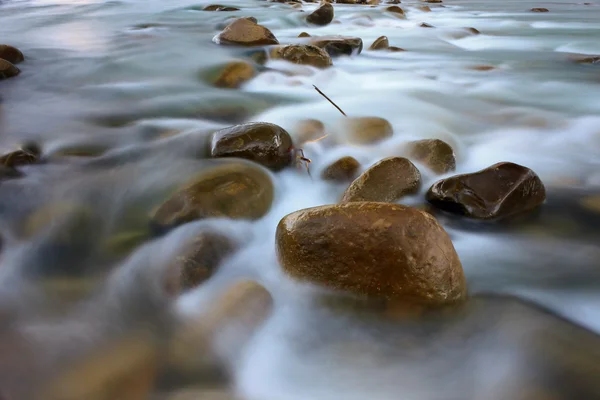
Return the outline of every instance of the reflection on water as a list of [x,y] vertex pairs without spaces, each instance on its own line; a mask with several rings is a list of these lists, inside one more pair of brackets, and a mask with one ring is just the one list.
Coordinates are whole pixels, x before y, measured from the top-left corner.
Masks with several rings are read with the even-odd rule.
[[[0,40],[18,47],[27,55],[19,78],[0,82],[0,144],[7,150],[28,139],[42,144],[44,163],[22,167],[25,177],[0,182],[0,397],[70,399],[144,398],[151,384],[158,399],[201,398],[287,399],[600,399],[599,307],[600,71],[597,65],[575,64],[567,57],[572,53],[599,54],[600,4],[569,1],[544,4],[550,13],[529,13],[540,2],[449,1],[424,12],[417,1],[402,2],[408,19],[393,18],[380,7],[336,5],[336,22],[323,27],[308,26],[302,18],[318,4],[303,4],[304,14],[284,3],[244,0],[234,2],[241,12],[201,12],[208,1],[144,1],[26,0],[0,3]],[[503,160],[530,166],[545,182],[549,199],[540,210],[502,223],[480,223],[433,212],[450,234],[463,265],[472,297],[466,307],[409,319],[390,318],[374,305],[324,302],[321,289],[291,281],[278,265],[274,247],[275,226],[284,215],[299,209],[337,202],[346,187],[317,179],[324,167],[343,156],[352,156],[365,168],[387,156],[407,156],[409,140],[440,138],[454,147],[458,173],[472,172]],[[301,145],[310,162],[311,179],[302,168],[268,174],[276,189],[269,214],[253,222],[211,218],[158,233],[148,222],[150,214],[181,185],[217,163],[206,159],[208,135],[219,128],[246,121],[276,122],[298,139],[297,122],[309,118],[322,120],[327,138]],[[346,34],[363,38],[365,51],[359,56],[336,58],[332,69],[320,70],[271,60],[258,68],[258,75],[239,89],[217,89],[210,84],[211,74],[229,60],[249,57],[245,49],[217,46],[211,39],[230,16],[255,16],[284,43],[296,43],[303,30],[315,35]],[[170,265],[182,255],[187,241],[207,232],[225,235],[238,249],[224,260],[216,275],[196,290],[174,297]],[[392,123],[394,136],[372,145],[339,144],[344,137],[344,117],[312,88],[316,84],[350,116],[378,116]],[[401,202],[424,207],[424,193],[439,177],[417,162],[423,178],[421,192]],[[381,34],[405,52],[377,52],[365,50]],[[234,285],[247,279],[259,281],[269,293],[259,287]],[[465,27],[475,27],[481,34],[466,33]],[[419,28],[424,21],[437,28]]]

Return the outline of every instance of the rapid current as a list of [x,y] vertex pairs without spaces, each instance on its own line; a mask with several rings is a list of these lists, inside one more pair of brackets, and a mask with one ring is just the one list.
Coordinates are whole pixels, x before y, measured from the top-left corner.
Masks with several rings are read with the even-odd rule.
[[[600,399],[600,215],[600,65],[573,63],[571,55],[600,55],[600,1],[445,0],[426,13],[415,0],[401,1],[407,18],[396,18],[379,6],[335,4],[335,22],[323,27],[311,26],[304,19],[318,4],[291,5],[259,0],[231,0],[224,3],[241,9],[233,12],[206,12],[201,9],[213,1],[193,0],[0,0],[0,42],[18,47],[27,57],[18,77],[0,82],[0,145],[7,151],[24,142],[36,142],[42,147],[45,162],[20,168],[26,176],[0,184],[0,225],[2,240],[0,263],[0,399],[4,389],[6,400],[26,399],[48,370],[59,368],[63,355],[126,331],[131,320],[148,320],[148,329],[163,330],[171,321],[158,310],[167,303],[151,284],[186,239],[207,228],[226,234],[241,246],[205,284],[172,301],[174,314],[183,319],[214,307],[218,294],[241,278],[259,281],[274,297],[273,311],[240,352],[228,357],[233,377],[223,384],[243,400],[325,400]],[[385,157],[405,154],[407,141],[440,138],[455,148],[456,174],[476,171],[503,160],[534,169],[546,186],[548,200],[538,211],[508,223],[476,223],[442,214],[438,218],[450,235],[461,260],[473,304],[461,319],[393,322],[325,306],[318,299],[321,288],[287,278],[278,263],[274,246],[276,225],[284,215],[300,209],[337,202],[346,186],[319,180],[320,170],[341,156],[354,156],[364,169]],[[302,145],[312,176],[301,167],[270,174],[276,190],[270,213],[256,221],[212,219],[190,223],[119,253],[110,239],[145,229],[148,212],[170,191],[206,165],[205,138],[214,130],[250,120],[278,123],[294,137],[298,120],[320,119],[329,133],[339,131],[344,116],[313,89],[315,84],[348,115],[385,117],[392,124],[394,136],[375,145],[355,146],[316,141]],[[333,68],[319,69],[270,59],[264,71],[238,89],[216,89],[205,79],[209,72],[248,51],[212,42],[231,16],[253,16],[283,43],[295,43],[299,34],[358,36],[365,42],[361,55],[335,58]],[[38,209],[49,209],[50,227],[32,235],[23,222]],[[440,177],[418,164],[423,177],[421,192],[400,201],[410,205],[424,204],[424,192]],[[367,47],[382,34],[405,52],[375,52]],[[78,299],[76,306],[66,300],[83,285],[101,293],[100,300]],[[85,149],[92,157],[65,156],[69,149]],[[92,210],[85,218],[68,219],[82,207]],[[532,7],[547,7],[547,13],[530,13]],[[468,34],[466,27],[476,28],[481,34]]]

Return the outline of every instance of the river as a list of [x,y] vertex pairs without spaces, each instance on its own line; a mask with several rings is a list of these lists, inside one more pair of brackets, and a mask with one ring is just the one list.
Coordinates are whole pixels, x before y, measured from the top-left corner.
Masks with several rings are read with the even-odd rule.
[[[39,143],[49,162],[22,167],[25,177],[2,182],[0,189],[0,220],[3,240],[0,270],[0,299],[6,319],[18,321],[39,343],[39,368],[54,368],[60,348],[72,340],[84,346],[91,325],[74,334],[68,324],[40,328],[39,323],[64,312],[64,304],[38,290],[45,278],[100,276],[118,266],[123,277],[109,282],[135,285],[139,270],[156,271],[176,252],[179,243],[207,226],[235,238],[242,246],[205,285],[176,299],[175,312],[184,316],[210,307],[216,294],[237,278],[257,279],[276,300],[273,313],[234,362],[232,386],[240,398],[252,400],[341,399],[586,399],[599,398],[600,332],[600,65],[573,63],[572,55],[600,55],[600,1],[446,0],[425,12],[418,1],[402,1],[408,17],[403,20],[383,11],[385,6],[335,5],[335,22],[323,27],[309,26],[303,18],[319,5],[304,3],[303,11],[286,4],[256,0],[226,1],[240,12],[206,12],[201,9],[212,2],[200,0],[0,0],[0,42],[18,47],[26,56],[20,76],[0,82],[0,147],[8,149],[28,140]],[[505,160],[534,169],[546,186],[547,202],[536,212],[505,224],[476,223],[440,214],[461,259],[474,305],[459,321],[441,318],[425,323],[381,321],[325,307],[315,299],[320,289],[293,281],[280,270],[274,247],[275,228],[283,216],[299,209],[337,202],[346,187],[317,179],[321,169],[339,157],[350,155],[366,167],[385,157],[402,154],[409,140],[441,138],[455,149],[457,173],[472,172]],[[317,118],[333,133],[345,118],[313,88],[314,84],[350,116],[379,116],[391,122],[395,136],[372,146],[351,146],[316,140],[302,146],[313,174],[292,167],[272,175],[276,198],[268,215],[256,221],[210,220],[190,223],[162,237],[142,244],[124,256],[111,254],[102,244],[117,232],[136,230],[145,223],[144,216],[163,191],[183,182],[206,164],[203,140],[213,130],[250,120],[276,123],[293,134],[298,120]],[[361,55],[334,58],[334,67],[322,70],[269,60],[264,71],[238,89],[216,89],[205,78],[213,69],[246,53],[244,49],[216,45],[212,40],[231,16],[254,16],[283,43],[298,43],[298,34],[358,36],[365,42]],[[32,236],[23,232],[22,220],[33,211],[50,204],[71,212],[83,203],[95,211],[82,233],[55,243],[62,226]],[[99,326],[125,324],[129,295],[117,298],[111,312],[92,319]],[[424,192],[440,177],[422,168],[422,191],[401,201],[407,205],[424,204]],[[405,52],[368,51],[368,46],[382,34]],[[64,157],[65,150],[83,148],[103,155],[92,157]],[[13,381],[2,383],[17,393],[28,393]],[[0,360],[0,372],[18,368]],[[533,7],[547,7],[549,12],[531,13]],[[149,315],[153,325],[160,325],[158,315]]]

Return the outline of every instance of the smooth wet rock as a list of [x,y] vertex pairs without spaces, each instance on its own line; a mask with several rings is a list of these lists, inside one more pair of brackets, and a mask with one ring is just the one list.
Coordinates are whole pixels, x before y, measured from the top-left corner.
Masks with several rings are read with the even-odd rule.
[[16,76],[20,74],[20,69],[15,66],[11,63],[3,59],[0,59],[0,80],[11,78]]
[[546,8],[532,8],[531,11],[534,12],[542,13],[544,12],[548,12],[550,11]]
[[466,283],[461,263],[448,235],[430,214],[402,205],[383,203],[359,202],[340,205],[328,205],[301,210],[285,216],[277,226],[276,241],[278,258],[284,270],[294,278],[363,296],[380,297],[401,302],[409,306],[437,307],[462,302],[466,296]]
[[22,52],[18,49],[12,46],[4,44],[0,44],[0,59],[3,59],[13,64],[17,64],[24,61],[24,56]]
[[298,36],[298,38],[311,37],[311,35],[306,32],[301,32]]
[[251,20],[246,18],[238,18],[230,24],[219,34],[213,39],[217,44],[229,45],[252,46],[260,46],[278,44],[280,43],[268,28],[258,24]]
[[343,203],[367,201],[386,202],[394,202],[409,194],[413,194],[417,192],[421,183],[421,174],[411,161],[405,158],[397,157],[389,157],[378,162],[372,166],[351,183],[344,193],[340,202]]
[[25,144],[18,149],[10,152],[1,156],[0,157],[0,165],[2,165],[9,168],[13,168],[18,166],[34,164],[40,161],[41,149],[35,144]]
[[451,146],[439,139],[428,139],[411,142],[408,146],[410,156],[414,159],[424,164],[438,174],[442,174],[455,170],[456,166],[455,154]]
[[234,7],[219,5],[209,5],[203,8],[204,11],[228,11],[226,12],[234,11],[238,11],[241,9]]
[[328,166],[324,169],[321,175],[322,179],[331,181],[344,182],[354,179],[356,176],[360,167],[360,164],[355,158],[348,156],[339,159]]
[[401,17],[405,17],[405,13],[403,9],[398,6],[390,6],[385,8],[385,11],[392,13],[396,16]]
[[576,63],[581,64],[600,64],[600,55],[574,55],[569,57],[570,60]]
[[477,71],[488,71],[495,70],[496,68],[495,66],[487,65],[477,65],[469,67],[469,69]]
[[341,4],[357,4],[358,2],[358,0],[336,0],[336,3]]
[[394,46],[390,46],[387,50],[391,52],[401,52],[406,51],[405,49]]
[[381,50],[388,49],[389,47],[389,41],[387,37],[386,36],[382,36],[378,38],[377,38],[369,48],[369,50]]
[[234,161],[202,170],[199,175],[184,187],[176,192],[161,205],[154,213],[152,217],[152,225],[161,230],[171,228],[195,220],[216,217],[225,217],[235,219],[259,219],[269,211],[273,199],[274,187],[268,172],[258,165],[239,161]]
[[418,26],[425,28],[434,28],[434,26],[427,23],[422,23]]
[[539,206],[544,202],[546,197],[544,185],[536,174],[530,169],[520,165],[508,162],[502,162],[491,166],[475,173],[459,175],[438,181],[429,190],[427,194],[427,200],[436,207],[454,213],[478,219],[500,219],[522,213],[533,209]]
[[360,54],[363,47],[362,39],[357,37],[337,36],[321,36],[317,37],[313,37],[309,43],[323,49],[332,57],[347,55]]
[[332,5],[328,3],[323,3],[319,8],[307,16],[306,19],[309,23],[322,26],[329,24],[333,20],[334,16],[334,9]]
[[296,64],[313,66],[317,68],[326,68],[332,66],[332,60],[328,53],[324,50],[318,47],[311,45],[286,45],[288,46],[276,47],[271,50],[271,57],[274,59],[282,59]]
[[364,145],[376,143],[393,136],[393,129],[390,123],[386,119],[378,117],[346,117],[341,122],[341,139],[349,143]]
[[292,160],[292,140],[288,132],[277,125],[268,123],[257,122],[237,125],[217,131],[213,134],[211,142],[211,157],[234,157],[247,159],[258,163],[275,171],[282,169],[291,164]]
[[214,82],[214,86],[218,87],[231,89],[238,88],[244,83],[250,80],[256,75],[256,71],[253,65],[244,61],[232,61],[225,66]]
[[194,288],[198,286],[211,277],[217,270],[222,261],[235,250],[236,246],[228,237],[222,234],[211,232],[202,232],[191,240],[182,250],[180,254],[176,259],[171,266],[179,278],[177,284],[180,289],[185,291]]
[[481,32],[475,28],[471,27],[467,27],[469,28],[466,28],[466,30],[473,34],[481,34]]

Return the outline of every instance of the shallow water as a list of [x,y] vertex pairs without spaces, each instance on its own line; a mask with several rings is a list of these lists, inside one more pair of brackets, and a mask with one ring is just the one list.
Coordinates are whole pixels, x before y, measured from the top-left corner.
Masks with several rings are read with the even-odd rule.
[[[247,399],[545,399],[540,386],[560,398],[600,398],[600,386],[592,379],[599,374],[600,292],[600,210],[584,207],[584,198],[600,194],[600,67],[569,62],[569,53],[600,54],[600,2],[482,1],[448,1],[423,13],[415,0],[402,2],[408,18],[398,20],[378,7],[336,5],[336,22],[320,28],[306,26],[303,13],[287,5],[256,0],[228,2],[243,10],[229,13],[199,11],[208,1],[169,1],[16,0],[0,2],[0,41],[20,48],[27,57],[20,76],[0,83],[0,145],[7,148],[29,139],[39,142],[50,161],[24,168],[25,178],[1,183],[0,214],[3,241],[0,292],[6,317],[26,327],[39,342],[39,370],[55,362],[65,330],[35,331],[36,318],[64,311],[49,294],[39,290],[42,281],[55,277],[104,276],[118,265],[124,288],[139,274],[153,278],[186,238],[207,227],[223,231],[244,245],[205,286],[180,298],[175,307],[182,316],[210,307],[214,294],[241,276],[259,280],[275,297],[275,312],[245,351],[234,360],[236,392]],[[549,199],[542,209],[509,223],[490,225],[439,215],[460,256],[474,302],[465,315],[447,322],[442,315],[420,324],[384,322],[368,315],[332,311],[315,300],[319,289],[290,281],[279,268],[274,249],[274,231],[282,215],[303,208],[336,202],[345,188],[316,179],[323,167],[340,156],[351,155],[365,168],[384,157],[405,154],[406,141],[438,137],[454,146],[458,173],[471,172],[505,160],[531,167],[545,183]],[[268,121],[293,131],[296,120],[318,118],[335,134],[343,117],[311,87],[316,84],[350,116],[380,116],[392,122],[395,136],[374,146],[344,146],[321,140],[304,146],[313,178],[294,168],[273,175],[277,197],[269,214],[257,222],[214,220],[189,224],[123,255],[105,244],[115,234],[143,229],[146,215],[165,193],[207,165],[203,139],[215,129],[245,121]],[[208,70],[243,54],[244,50],[217,46],[211,41],[226,17],[254,16],[283,42],[294,42],[302,30],[315,35],[342,34],[362,37],[366,48],[361,55],[334,59],[334,68],[322,70],[269,61],[268,69],[238,90],[216,89],[204,81]],[[93,328],[81,328],[81,334],[71,333],[83,347],[90,329],[110,334],[109,326],[123,324],[144,297],[124,296],[113,312],[99,315]],[[32,211],[47,204],[59,204],[74,214],[32,235],[23,232],[23,221]],[[61,148],[88,146],[107,150],[101,157],[52,158]],[[381,34],[407,52],[385,53],[365,50]],[[426,189],[439,178],[419,164],[424,180],[422,192],[402,202],[422,205]],[[86,234],[66,235],[57,249],[53,240],[72,223]],[[134,317],[164,323],[157,313],[147,310]],[[531,7],[549,7],[550,13],[528,13]],[[488,72],[471,69],[482,64],[496,67]],[[482,35],[471,35],[464,27],[475,27]],[[81,206],[93,211],[79,216]],[[419,28],[421,21],[437,28]],[[304,4],[307,13],[318,5]]]

